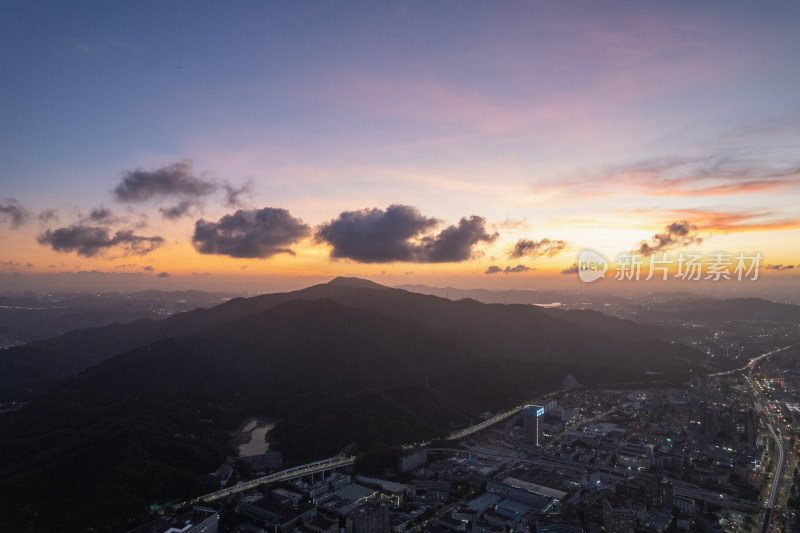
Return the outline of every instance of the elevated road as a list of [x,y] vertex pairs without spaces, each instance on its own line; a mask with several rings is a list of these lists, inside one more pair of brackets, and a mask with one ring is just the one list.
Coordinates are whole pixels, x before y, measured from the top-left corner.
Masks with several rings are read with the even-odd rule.
[[768,424],[768,428],[776,444],[779,454],[776,469],[772,483],[770,494],[768,501],[768,508],[772,509],[774,506],[780,480],[781,471],[784,463],[784,448],[780,438],[775,431],[772,424]]
[[240,492],[252,489],[264,484],[285,481],[330,470],[352,466],[356,460],[355,456],[337,456],[298,466],[264,476],[210,493],[170,506],[170,509],[175,509],[203,504]]
[[450,434],[445,437],[446,440],[456,440],[478,432],[521,412],[527,404],[523,404],[515,407],[510,410],[499,414],[485,421]]

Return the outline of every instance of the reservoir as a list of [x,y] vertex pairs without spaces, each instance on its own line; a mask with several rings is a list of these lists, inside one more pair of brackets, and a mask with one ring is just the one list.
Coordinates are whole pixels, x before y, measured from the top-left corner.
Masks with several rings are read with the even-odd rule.
[[274,427],[275,423],[265,423],[257,427],[258,420],[251,420],[243,429],[243,433],[250,433],[249,441],[239,446],[239,456],[248,456],[264,454],[268,451],[269,445],[265,440],[266,434]]

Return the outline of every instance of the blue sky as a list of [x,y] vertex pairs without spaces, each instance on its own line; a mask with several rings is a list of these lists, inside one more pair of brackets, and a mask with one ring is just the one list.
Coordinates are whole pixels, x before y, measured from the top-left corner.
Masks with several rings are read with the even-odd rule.
[[[526,258],[539,274],[569,267],[577,248],[631,249],[677,220],[691,223],[709,246],[737,251],[761,247],[776,262],[800,262],[790,245],[798,242],[800,167],[800,40],[798,3],[594,2],[297,2],[285,3],[245,2],[4,2],[0,8],[0,197],[16,201],[30,216],[16,227],[5,221],[2,260],[36,266],[13,270],[33,274],[78,269],[112,271],[129,252],[109,249],[90,257],[39,242],[44,232],[84,225],[87,213],[102,206],[117,214],[103,228],[165,238],[163,247],[137,256],[137,270],[147,261],[179,274],[193,272],[192,262],[210,263],[215,275],[239,274],[244,266],[267,276],[363,273],[360,261],[330,258],[331,244],[313,239],[314,229],[350,211],[405,205],[441,222],[436,232],[471,216],[480,216],[497,239],[477,243],[469,259],[426,267],[427,276],[461,276],[477,284],[488,264],[508,265],[508,248],[520,239],[553,239],[569,243],[560,255]],[[199,254],[192,241],[197,220],[217,221],[239,209],[265,208],[285,209],[312,228],[285,253],[248,259]],[[193,177],[218,184],[217,193],[194,202],[181,218],[167,221],[158,211],[176,199],[155,197],[137,205],[118,201],[113,192],[128,171],[152,171],[189,160]],[[236,207],[222,202],[222,184],[238,187],[251,183]],[[399,277],[411,270],[406,260],[380,267]],[[505,284],[524,283],[539,275],[534,271],[502,278]],[[58,215],[42,221],[34,216],[50,209]]]

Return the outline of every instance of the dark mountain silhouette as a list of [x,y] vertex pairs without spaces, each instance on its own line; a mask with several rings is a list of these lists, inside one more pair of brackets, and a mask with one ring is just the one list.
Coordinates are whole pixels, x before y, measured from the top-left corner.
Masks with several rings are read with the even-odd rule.
[[[190,497],[210,489],[205,473],[213,471],[232,451],[227,433],[251,415],[281,420],[270,435],[272,446],[283,452],[287,464],[319,458],[348,447],[360,454],[380,454],[386,447],[442,436],[471,422],[480,412],[506,408],[558,387],[569,374],[586,386],[653,379],[646,371],[660,371],[659,379],[684,376],[697,353],[687,347],[646,340],[625,341],[550,315],[533,306],[486,305],[473,301],[453,301],[378,286],[352,279],[341,279],[291,293],[232,300],[211,309],[199,309],[159,321],[141,321],[75,332],[13,353],[10,362],[24,354],[36,362],[62,360],[61,368],[73,373],[82,365],[89,365],[73,377],[22,396],[29,406],[0,416],[0,516],[5,530],[27,530],[34,518],[42,528],[125,530],[154,503]],[[83,349],[102,361],[90,365]],[[59,355],[59,342],[70,348]],[[36,364],[26,368],[35,375]]]
[[214,326],[261,312],[291,300],[328,298],[345,305],[415,322],[436,330],[467,351],[480,356],[499,356],[525,360],[561,359],[564,354],[579,355],[585,359],[612,352],[636,359],[640,358],[642,350],[659,349],[649,345],[632,345],[627,341],[650,341],[657,337],[648,327],[612,318],[579,321],[576,314],[563,315],[528,305],[483,304],[474,300],[456,301],[394,289],[356,278],[336,278],[331,282],[288,293],[269,294],[251,298],[236,298],[210,309],[197,309],[162,320],[145,320],[74,331],[53,339],[36,342],[0,353],[0,387],[7,395],[45,383],[73,377],[83,370],[113,356],[162,339],[185,337]]
[[678,336],[680,330],[659,326],[643,324],[637,324],[627,320],[607,315],[595,310],[565,310],[554,308],[550,308],[543,311],[551,317],[570,322],[592,331],[612,336],[621,340],[634,341],[668,340]]
[[127,322],[147,318],[157,320],[164,317],[167,312],[183,312],[202,306],[215,305],[225,300],[229,295],[196,291],[164,291],[150,290],[130,293],[64,293],[56,296],[52,295],[0,296],[0,340],[29,342],[51,338],[74,330],[105,326],[117,322]]
[[607,303],[625,303],[625,298],[609,294],[597,295],[574,290],[545,290],[541,289],[525,290],[516,289],[508,290],[465,289],[450,287],[434,287],[418,284],[403,284],[395,287],[413,292],[449,298],[455,300],[470,298],[486,303],[529,304],[542,305],[553,304],[557,302],[573,304],[589,301],[590,297],[594,302],[600,300]]
[[357,288],[380,289],[386,289],[389,287],[367,280],[354,277],[349,277],[339,276],[327,283],[328,286],[346,288]]
[[724,299],[696,298],[694,299],[677,299],[651,306],[647,309],[640,310],[637,317],[638,321],[673,320],[695,320],[705,322],[751,321],[756,322],[768,322],[782,324],[795,324],[800,322],[800,306],[769,301],[757,298],[732,298]]

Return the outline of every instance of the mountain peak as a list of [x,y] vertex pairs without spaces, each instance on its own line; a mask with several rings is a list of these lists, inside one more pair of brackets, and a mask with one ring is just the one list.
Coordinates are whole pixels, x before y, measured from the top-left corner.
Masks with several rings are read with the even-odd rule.
[[328,282],[327,285],[348,288],[360,288],[383,289],[387,289],[387,287],[374,282],[360,278],[339,276]]

